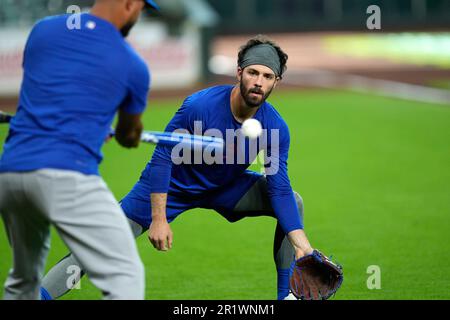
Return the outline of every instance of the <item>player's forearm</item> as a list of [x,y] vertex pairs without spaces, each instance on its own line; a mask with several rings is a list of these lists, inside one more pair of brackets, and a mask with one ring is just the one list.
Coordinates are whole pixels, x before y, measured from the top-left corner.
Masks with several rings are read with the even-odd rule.
[[152,219],[152,221],[165,221],[167,220],[166,215],[167,193],[152,193],[151,196]]
[[305,233],[304,230],[300,229],[296,229],[288,233],[288,238],[295,250],[296,259],[297,259],[305,255],[310,254],[314,251],[310,244],[308,239],[307,238]]
[[167,221],[166,214],[167,193],[151,193],[152,218],[152,222],[149,228],[148,237],[153,246],[158,250],[162,251],[166,251],[172,248],[173,238],[173,234],[169,225]]
[[171,160],[170,155],[168,156],[163,152],[162,148],[157,147],[154,153],[151,161],[147,179],[150,184],[150,193],[156,193],[163,194],[168,192],[171,178],[172,164]]
[[287,234],[292,230],[303,229],[303,222],[295,198],[294,194],[290,188],[282,194],[280,190],[272,191],[269,184],[269,195],[271,202],[272,207],[279,222],[284,232]]
[[[280,152],[278,163],[278,169],[274,174],[266,174],[267,184],[267,192],[271,202],[272,207],[279,223],[286,235],[293,230],[303,229],[303,220],[299,210],[295,196],[291,186],[287,172],[288,142],[287,145],[280,146]],[[277,159],[275,155],[271,154],[274,158],[270,160]]]

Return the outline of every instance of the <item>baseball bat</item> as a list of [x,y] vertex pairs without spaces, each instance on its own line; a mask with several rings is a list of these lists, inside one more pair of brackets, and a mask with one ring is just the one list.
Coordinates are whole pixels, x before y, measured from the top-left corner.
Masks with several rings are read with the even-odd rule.
[[12,119],[12,115],[6,113],[2,111],[0,111],[0,123],[9,123],[11,120]]
[[[225,143],[223,139],[218,137],[206,136],[172,132],[144,131],[143,131],[140,138],[141,142],[166,146],[171,147],[178,145],[191,149],[196,149],[200,148],[202,149],[207,147],[214,148],[223,148]],[[111,137],[115,135],[114,130],[109,133]]]
[[[145,143],[156,144],[164,146],[173,147],[178,145],[192,149],[205,148],[205,147],[216,148],[224,148],[224,141],[222,138],[207,136],[196,135],[176,133],[165,132],[151,131],[142,132],[140,140]],[[0,123],[9,123],[13,116],[4,112],[0,111]],[[115,135],[114,130],[110,130],[110,135],[111,137]]]

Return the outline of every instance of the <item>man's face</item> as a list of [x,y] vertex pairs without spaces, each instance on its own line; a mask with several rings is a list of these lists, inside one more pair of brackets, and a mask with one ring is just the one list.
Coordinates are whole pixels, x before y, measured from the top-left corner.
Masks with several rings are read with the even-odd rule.
[[243,69],[238,68],[238,78],[240,81],[240,88],[241,94],[244,100],[249,107],[259,107],[270,95],[272,91],[278,82],[278,78],[270,68],[262,65],[251,65]]
[[123,37],[128,37],[129,33],[133,27],[137,22],[143,9],[145,5],[145,1],[143,0],[126,0],[124,1],[125,9],[125,13],[127,17],[127,21],[125,25],[122,27],[120,31]]

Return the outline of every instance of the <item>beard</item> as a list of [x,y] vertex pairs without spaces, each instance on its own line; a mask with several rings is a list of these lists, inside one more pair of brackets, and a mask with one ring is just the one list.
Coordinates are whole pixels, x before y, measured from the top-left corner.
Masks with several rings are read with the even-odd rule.
[[121,28],[120,31],[123,37],[126,38],[129,34],[131,30],[134,26],[136,23],[136,21],[130,21]]
[[[253,108],[258,107],[263,104],[270,95],[274,87],[274,86],[266,93],[258,87],[251,88],[249,89],[245,86],[243,82],[241,80],[240,85],[240,91],[241,95],[245,102],[248,106]],[[258,94],[257,96],[253,96],[250,94],[254,93]]]

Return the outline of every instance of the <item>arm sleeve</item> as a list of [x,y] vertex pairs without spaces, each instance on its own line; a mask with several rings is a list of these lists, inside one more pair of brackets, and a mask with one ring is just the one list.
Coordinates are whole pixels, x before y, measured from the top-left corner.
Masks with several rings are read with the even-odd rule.
[[[168,193],[171,175],[172,163],[171,154],[172,148],[164,146],[158,145],[153,154],[149,167],[149,178],[152,182],[150,188],[151,193]],[[185,129],[192,133],[192,123],[191,119],[192,115],[192,108],[190,108],[190,101],[188,97],[183,103],[183,104],[166,127],[165,132],[172,132],[178,129]]]
[[150,87],[151,79],[150,73],[148,68],[144,61],[139,58],[135,56],[132,63],[130,68],[128,80],[127,95],[124,101],[121,106],[123,111],[129,114],[140,114],[145,110]]
[[286,125],[279,130],[279,137],[278,141],[272,133],[271,138],[271,142],[265,153],[268,158],[265,162],[266,172],[266,176],[268,184],[268,194],[276,216],[283,230],[286,234],[297,229],[303,229],[303,222],[300,216],[299,211],[290,182],[287,171],[287,164],[290,141],[289,132]]

